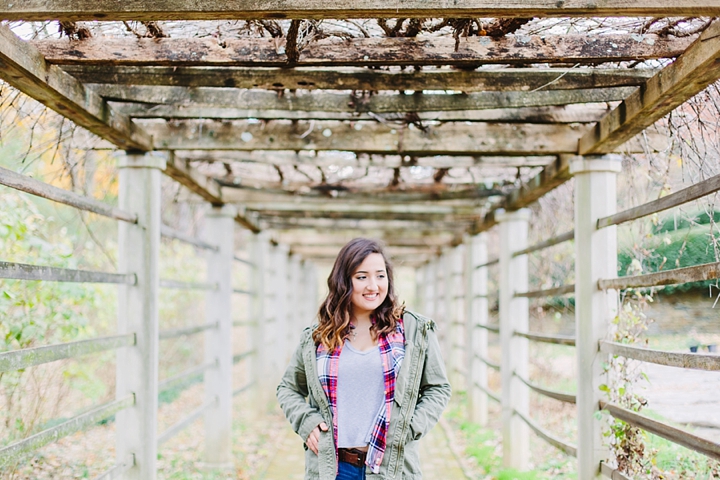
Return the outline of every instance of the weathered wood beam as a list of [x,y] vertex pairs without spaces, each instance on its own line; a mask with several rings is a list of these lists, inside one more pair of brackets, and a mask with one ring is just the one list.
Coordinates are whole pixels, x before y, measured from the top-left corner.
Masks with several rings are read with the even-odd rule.
[[390,232],[377,230],[364,231],[360,233],[356,231],[322,232],[311,230],[302,230],[304,231],[273,232],[273,239],[278,243],[288,245],[301,245],[321,247],[333,247],[338,249],[352,239],[359,236],[378,239],[386,245],[413,247],[432,247],[453,246],[462,242],[462,238],[456,234],[443,232],[423,232],[422,236],[415,231],[407,230]]
[[468,230],[472,222],[458,222],[404,220],[372,218],[356,219],[301,218],[285,218],[261,217],[258,223],[268,228],[285,230],[294,229],[354,229],[361,231],[373,229],[418,229],[447,232],[462,232]]
[[639,85],[653,74],[655,70],[585,68],[581,69],[549,68],[524,68],[481,70],[443,69],[416,71],[391,71],[362,68],[302,68],[187,67],[124,66],[120,65],[64,65],[63,69],[85,83],[137,85],[201,87],[228,87],[249,89],[352,90],[360,91],[405,90],[417,91],[428,90],[453,90],[466,92],[519,90],[526,91],[548,88],[556,89],[601,88]]
[[537,0],[517,2],[494,0],[475,1],[461,0],[450,2],[443,0],[417,0],[397,2],[379,2],[375,0],[341,0],[330,3],[319,0],[246,0],[241,2],[222,0],[206,0],[202,2],[188,2],[184,0],[156,0],[149,4],[142,2],[120,2],[113,0],[27,0],[20,2],[12,0],[0,0],[0,20],[32,20],[36,21],[61,19],[76,20],[191,20],[313,18],[357,18],[392,17],[415,18],[452,17],[474,18],[479,17],[495,17],[636,16],[720,16],[720,2],[713,0],[696,1],[680,0],[673,2],[662,0],[647,0],[635,2],[624,0],[606,0],[601,3],[589,3],[584,0],[566,0],[561,4],[554,0]]
[[249,208],[246,210],[256,213],[261,220],[271,218],[274,220],[291,219],[294,221],[300,219],[321,219],[344,220],[362,220],[366,219],[433,222],[472,222],[480,219],[479,215],[475,214],[453,214],[432,212],[394,211],[376,211],[376,212],[361,210],[354,211],[350,210],[345,211],[302,209],[298,209],[293,211],[283,210],[272,210],[268,209],[256,210]]
[[275,92],[227,88],[143,86],[130,86],[106,84],[92,85],[92,89],[107,100],[152,104],[206,105],[220,107],[232,107],[258,111],[269,110],[357,113],[366,112],[383,113],[457,111],[487,109],[529,107],[617,101],[622,100],[635,91],[638,87],[622,87],[569,90],[545,90],[534,92],[479,92],[467,94],[445,94],[417,93],[413,95],[393,94],[380,94],[363,97],[340,93],[322,93],[318,92],[279,95]]
[[[241,108],[209,106],[193,104],[185,105],[174,105],[110,102],[115,110],[132,118],[199,119],[222,119],[295,120],[380,121],[391,122],[404,121],[407,114],[385,114],[346,112],[313,112],[278,110],[250,110]],[[556,106],[435,112],[412,112],[421,121],[460,121],[483,122],[538,123],[591,123],[600,120],[611,108],[611,104],[605,102],[592,104],[573,104]]]
[[230,203],[241,205],[247,202],[271,202],[280,200],[289,201],[301,201],[309,204],[333,201],[354,201],[369,204],[408,203],[442,202],[447,203],[453,203],[485,199],[491,196],[502,195],[501,191],[481,186],[455,186],[451,187],[444,185],[439,188],[425,188],[407,187],[402,189],[394,190],[371,188],[364,190],[356,189],[349,189],[342,186],[307,191],[307,187],[299,187],[293,191],[261,187],[249,189],[241,189],[234,187],[223,187],[223,198]]
[[310,218],[314,215],[351,214],[365,215],[367,217],[389,214],[400,214],[433,215],[442,216],[446,215],[455,216],[475,216],[479,213],[477,207],[472,205],[466,206],[456,206],[440,205],[432,203],[420,204],[387,204],[381,205],[365,204],[343,201],[326,202],[322,203],[288,202],[248,203],[244,204],[247,211],[259,211],[261,215],[286,216],[293,216]]
[[[188,162],[176,157],[172,151],[168,156],[164,173],[176,181],[204,199],[214,205],[222,205],[226,203],[222,198],[222,192],[218,183],[201,173],[195,168],[189,165]],[[261,230],[251,216],[246,215],[241,210],[235,217],[236,222],[254,233],[259,233]]]
[[[142,123],[144,129],[153,136],[157,148],[173,150],[236,150],[240,151],[267,150],[320,151],[324,150],[347,151],[362,153],[421,155],[540,155],[568,153],[576,153],[578,140],[588,127],[580,125],[508,124],[484,123],[446,123],[429,127],[423,132],[412,124],[405,128],[371,122],[339,123],[333,122],[270,122],[266,124],[235,121],[185,121],[171,122],[149,121]],[[640,147],[630,142],[622,148],[631,151],[643,151]]]
[[248,152],[228,151],[191,151],[175,151],[176,157],[186,161],[216,163],[257,163],[282,166],[307,166],[320,167],[337,166],[399,168],[408,168],[416,166],[437,168],[502,167],[532,167],[539,166],[543,167],[553,161],[554,157],[550,155],[526,156],[428,156],[414,157],[395,155],[363,155],[357,156],[347,152],[304,152],[268,151],[257,150]]
[[152,138],[145,132],[140,129],[126,116],[117,113],[99,96],[57,66],[47,64],[35,47],[21,40],[5,25],[0,25],[0,77],[10,85],[72,121],[76,124],[111,142],[122,149],[145,151],[153,150]]
[[[386,249],[389,257],[408,257],[420,255],[436,255],[440,253],[440,248],[436,246],[417,247],[411,246],[400,246],[388,245]],[[303,257],[312,257],[337,255],[343,245],[333,246],[318,246],[299,244],[295,245],[290,245],[290,249],[292,253],[296,253]]]
[[579,153],[584,154],[605,153],[613,151],[616,147],[645,129],[715,81],[720,77],[720,21],[716,20],[677,60],[649,79],[643,87],[633,94],[607,115],[582,137],[579,143]]
[[[584,64],[669,58],[681,54],[692,41],[690,37],[678,38],[653,35],[578,35],[516,36],[493,39],[488,36],[463,38],[457,46],[453,37],[377,38],[358,38],[351,41],[340,39],[326,39],[309,43],[300,52],[296,66],[341,66],[436,65],[475,66],[493,64],[560,63]],[[221,41],[211,38],[118,38],[94,37],[82,40],[41,40],[33,42],[50,63],[58,64],[128,65],[141,66],[230,66],[279,67],[287,66],[288,62],[283,39],[265,38],[226,38]]]
[[569,166],[574,155],[559,155],[556,160],[547,165],[543,170],[506,196],[505,199],[489,212],[485,216],[483,220],[475,225],[472,229],[472,233],[476,234],[490,229],[498,223],[495,217],[495,211],[499,208],[504,208],[510,210],[516,210],[528,206],[553,189],[570,179]]

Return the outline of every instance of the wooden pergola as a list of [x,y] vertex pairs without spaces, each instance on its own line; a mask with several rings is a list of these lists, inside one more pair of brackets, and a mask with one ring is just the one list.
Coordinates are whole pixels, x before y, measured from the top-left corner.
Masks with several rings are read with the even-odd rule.
[[[528,340],[577,346],[579,390],[576,396],[539,389],[556,399],[578,404],[578,448],[544,435],[551,444],[578,457],[578,477],[585,480],[613,471],[603,462],[598,414],[602,355],[646,356],[603,341],[612,312],[613,289],[717,278],[718,264],[618,280],[614,265],[617,243],[613,226],[717,192],[720,180],[704,181],[666,199],[616,214],[615,179],[619,169],[615,154],[667,148],[666,139],[647,128],[720,77],[720,1],[537,0],[518,2],[479,1],[266,0],[220,1],[0,0],[0,79],[101,138],[100,148],[122,149],[119,210],[4,171],[3,184],[127,222],[120,227],[120,276],[112,281],[123,285],[119,348],[132,347],[127,370],[118,369],[118,392],[128,393],[117,408],[134,406],[117,452],[134,452],[135,458],[118,463],[131,478],[155,478],[155,429],[157,332],[157,246],[161,234],[181,240],[183,235],[162,228],[159,218],[159,170],[214,206],[208,222],[219,244],[193,243],[213,251],[209,299],[218,304],[208,320],[208,346],[229,341],[231,278],[233,220],[255,234],[250,248],[258,283],[253,314],[263,320],[262,305],[274,285],[263,277],[269,242],[289,247],[281,254],[331,262],[340,246],[357,234],[383,239],[397,263],[417,268],[426,281],[419,289],[425,308],[437,314],[440,269],[448,323],[466,300],[468,330],[456,329],[449,322],[446,349],[465,348],[472,377],[473,362],[503,371],[502,399],[480,385],[481,394],[502,402],[506,464],[522,468],[527,461],[527,430],[518,429],[519,418],[535,430],[527,412],[527,388],[538,389],[526,377]],[[533,246],[527,246],[528,206],[575,175],[575,230]],[[527,253],[575,238],[576,284],[528,293]],[[578,320],[576,338],[550,337],[527,332],[527,298],[575,293]],[[221,372],[210,380],[210,417],[221,465],[230,453],[224,426],[229,416],[231,344],[223,346],[224,361],[209,357],[207,370]],[[499,263],[499,327],[487,324],[487,267]],[[502,367],[487,360],[476,336],[475,331],[499,333],[503,351]],[[6,265],[4,278],[68,280],[68,273]],[[480,235],[499,224],[500,258],[490,259]],[[610,404],[612,415],[659,432],[657,426]],[[463,270],[485,275],[459,297]],[[259,320],[251,338],[260,346],[270,335]],[[62,32],[36,38],[29,32],[46,29],[49,21]],[[261,378],[267,353],[251,352]],[[275,300],[276,320],[293,308]],[[466,266],[451,247],[468,246]],[[687,366],[687,353],[664,365]],[[449,362],[457,367],[464,361],[451,352]],[[287,277],[279,261],[274,275]]]

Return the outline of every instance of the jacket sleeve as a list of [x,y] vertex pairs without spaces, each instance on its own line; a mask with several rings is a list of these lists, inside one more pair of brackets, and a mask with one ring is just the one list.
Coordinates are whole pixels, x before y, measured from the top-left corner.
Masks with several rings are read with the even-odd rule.
[[276,394],[280,405],[293,430],[305,441],[314,428],[324,421],[318,409],[308,404],[306,399],[309,395],[302,352],[303,348],[303,341],[297,348],[277,388]]
[[412,440],[418,440],[430,431],[438,421],[451,396],[451,387],[448,380],[444,363],[440,351],[440,347],[436,334],[432,328],[428,328],[428,347],[426,351],[419,389],[419,396],[410,423],[410,429]]

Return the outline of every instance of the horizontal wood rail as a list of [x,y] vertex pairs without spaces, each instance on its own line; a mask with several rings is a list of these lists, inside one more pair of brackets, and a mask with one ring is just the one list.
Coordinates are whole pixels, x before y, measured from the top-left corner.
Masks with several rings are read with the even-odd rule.
[[475,327],[484,329],[494,333],[499,334],[500,330],[499,326],[493,326],[480,324],[476,324]]
[[488,367],[494,370],[499,371],[500,371],[501,367],[500,365],[492,362],[486,358],[482,356],[478,355],[474,355],[474,358],[478,359],[479,361],[483,363]]
[[600,343],[600,349],[603,353],[620,356],[654,364],[683,368],[710,371],[720,371],[720,356],[716,355],[693,353],[683,353],[649,349],[630,345],[626,345],[614,342],[604,341]]
[[252,290],[238,289],[233,289],[233,293],[237,294],[250,295],[254,295],[257,293],[256,292]]
[[254,349],[249,351],[243,352],[239,354],[234,355],[232,361],[233,359],[233,364],[236,364],[246,358],[257,353]]
[[243,392],[247,391],[252,387],[254,386],[255,382],[250,382],[250,383],[233,391],[232,395],[234,397],[243,393]]
[[196,377],[203,375],[205,371],[217,365],[217,361],[214,360],[189,369],[176,375],[170,377],[158,383],[158,391],[162,392],[174,387],[182,384]]
[[523,420],[536,434],[548,443],[563,452],[573,457],[577,457],[577,449],[576,447],[557,438],[538,425],[531,419],[527,416],[515,410],[512,412]]
[[84,196],[45,183],[27,176],[12,171],[4,168],[0,167],[0,184],[27,193],[70,206],[77,209],[90,212],[113,219],[130,223],[137,223],[137,215],[133,213],[127,212],[89,197]]
[[677,284],[715,279],[720,278],[720,262],[711,263],[682,268],[653,273],[634,276],[621,277],[613,279],[602,279],[598,281],[598,288],[602,290],[611,289],[619,290],[629,288],[638,288]]
[[521,332],[515,331],[514,335],[526,338],[530,340],[538,342],[571,346],[575,346],[575,336],[559,335],[551,335],[543,334],[532,332]]
[[160,287],[168,289],[176,289],[199,290],[215,290],[218,288],[217,284],[198,282],[188,282],[166,279],[160,279]]
[[600,408],[606,411],[615,418],[626,422],[637,427],[707,456],[716,460],[720,460],[720,444],[711,441],[688,432],[681,429],[653,419],[639,413],[629,410],[618,405],[601,401]]
[[494,258],[492,259],[491,259],[487,262],[483,264],[477,265],[475,268],[477,269],[486,267],[494,265],[499,264],[499,258]]
[[618,470],[603,462],[601,465],[601,471],[602,475],[603,475],[611,480],[633,480]]
[[477,383],[474,385],[489,397],[498,403],[502,403],[502,401],[500,395]]
[[203,415],[206,410],[214,406],[218,403],[218,397],[215,397],[207,401],[193,411],[184,418],[171,426],[161,434],[157,438],[158,445],[161,445],[179,433],[190,425]]
[[572,284],[562,286],[548,289],[525,292],[517,292],[513,295],[516,297],[532,298],[536,298],[552,296],[558,296],[563,295],[570,294],[575,292],[575,286],[576,285]]
[[219,249],[218,247],[186,234],[185,234],[166,225],[161,225],[161,235],[164,237],[177,240],[182,242],[188,244],[204,249],[217,252]]
[[244,321],[234,321],[233,324],[234,327],[255,326],[259,325],[258,324],[258,322],[247,321],[243,320]]
[[515,257],[523,255],[547,248],[552,246],[566,242],[574,239],[574,230],[573,230],[533,245],[527,248],[513,253],[512,256]]
[[637,219],[675,207],[679,206],[715,192],[720,191],[720,174],[674,193],[642,205],[615,214],[610,216],[598,219],[597,224],[597,228],[602,228],[623,223]]
[[117,464],[100,475],[93,480],[115,480],[121,478],[123,474],[130,470],[135,464],[135,458],[133,454],[129,454]]
[[218,323],[216,322],[202,325],[172,329],[163,330],[159,332],[159,339],[162,340],[174,338],[182,336],[186,336],[195,334],[214,328],[218,328]]
[[0,261],[0,278],[5,279],[9,279],[33,281],[49,281],[73,283],[105,283],[116,284],[135,285],[137,281],[136,274],[127,274],[70,269],[57,267],[24,264]]
[[135,396],[131,394],[117,400],[97,407],[85,413],[74,417],[54,427],[42,431],[23,440],[14,443],[0,449],[0,469],[14,459],[27,453],[32,452],[50,443],[79,431],[82,431],[126,408],[132,407],[135,403]]
[[576,395],[546,389],[536,385],[531,382],[515,372],[514,376],[516,377],[527,386],[534,391],[542,395],[562,402],[574,404],[576,403]]
[[83,355],[135,345],[136,341],[135,334],[126,334],[124,335],[110,336],[73,342],[23,349],[0,353],[0,372],[14,371],[59,360],[78,357]]

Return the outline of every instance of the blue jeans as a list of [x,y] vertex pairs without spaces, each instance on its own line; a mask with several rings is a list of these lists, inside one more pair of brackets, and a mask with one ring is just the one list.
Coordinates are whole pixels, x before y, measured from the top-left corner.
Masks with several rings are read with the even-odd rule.
[[365,464],[361,467],[357,467],[349,463],[343,462],[338,462],[338,472],[336,480],[365,480]]

